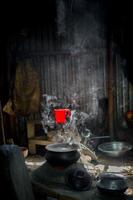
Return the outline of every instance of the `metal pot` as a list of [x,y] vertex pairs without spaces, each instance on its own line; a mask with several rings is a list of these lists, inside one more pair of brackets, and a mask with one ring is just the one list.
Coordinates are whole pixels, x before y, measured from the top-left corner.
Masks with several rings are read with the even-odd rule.
[[100,176],[98,181],[97,181],[96,185],[100,193],[110,195],[116,195],[121,196],[119,195],[124,195],[124,193],[128,187],[127,186],[125,179],[121,176],[114,174],[110,173],[106,173]]
[[72,164],[76,162],[80,157],[80,153],[78,151],[78,146],[74,144],[72,145],[67,144],[69,143],[54,143],[56,144],[51,144],[46,146],[46,152],[45,157],[48,163],[52,165],[53,166],[60,166],[67,167]]

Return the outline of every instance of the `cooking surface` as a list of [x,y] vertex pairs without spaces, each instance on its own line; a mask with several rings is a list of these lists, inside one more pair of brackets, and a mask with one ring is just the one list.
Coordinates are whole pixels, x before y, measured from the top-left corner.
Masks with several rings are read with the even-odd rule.
[[[97,200],[107,200],[107,198],[111,200],[116,200],[119,198],[110,197],[106,197],[101,195],[98,191],[95,185],[95,183],[97,182],[93,181],[93,185],[90,191],[84,191],[80,192],[72,190],[64,184],[60,183],[56,183],[50,186],[47,185],[49,184],[44,184],[44,182],[45,176],[39,175],[41,178],[41,183],[38,182],[40,182],[40,178],[35,181],[36,188],[38,188],[38,191],[42,191],[42,193],[47,190],[51,192],[59,193],[61,195],[69,196],[75,199],[79,200],[84,198],[84,200],[94,199]],[[130,166],[131,169],[133,166],[133,153],[131,152],[129,152],[126,156],[117,158],[108,157],[98,152],[97,154],[98,158],[98,164],[95,165],[96,168],[100,167],[100,172],[104,171],[105,172],[112,172],[122,174],[127,177],[127,183],[129,188],[133,191],[133,174],[123,173],[123,169]],[[34,156],[30,157],[27,157],[26,159],[26,163],[30,172],[33,172],[41,166],[46,162],[45,157],[40,156]],[[124,200],[129,200],[133,199],[133,196],[127,195],[123,197],[126,199]],[[54,178],[55,178],[54,181],[55,181],[57,173],[53,172]],[[89,163],[89,166],[91,166],[91,169],[93,168],[93,165]],[[50,178],[53,176],[50,176],[49,179],[50,181]],[[89,171],[91,172],[94,170],[91,170]],[[62,178],[61,181],[63,180]]]
[[[72,189],[65,184],[65,175],[64,171],[61,171],[57,169],[47,168],[46,162],[40,170],[39,168],[32,173],[32,178],[33,184],[39,192],[44,192],[44,191],[49,194],[50,193],[54,194],[53,193],[57,194],[61,196],[65,196],[79,200],[83,199],[84,197],[84,200],[94,199],[97,200],[107,200],[107,198],[105,195],[101,195],[97,189],[96,186],[96,182],[94,179],[92,186],[90,190],[86,191],[76,191]],[[124,195],[123,199],[127,200],[132,199],[133,199],[133,196],[128,195]],[[129,186],[133,188],[133,180],[132,178],[128,180],[128,186]],[[122,200],[122,198],[114,197],[108,197],[108,199],[113,200],[121,199]],[[43,175],[42,173],[43,170]]]
[[[96,187],[96,182],[94,181],[92,186],[90,190],[86,191],[77,191],[73,190],[65,185],[66,184],[60,183],[56,184],[58,183],[49,184],[45,182],[46,180],[42,175],[38,173],[38,174],[34,175],[36,174],[32,175],[34,176],[32,180],[33,182],[33,187],[36,187],[36,191],[37,189],[39,193],[43,193],[44,191],[48,194],[52,194],[63,197],[68,197],[65,199],[71,199],[80,200],[84,199],[85,200],[93,200],[91,199],[100,200],[108,200],[106,199],[115,200],[129,200],[133,199],[133,196],[125,195],[122,197],[107,196],[100,194]],[[56,176],[55,174],[54,176]]]

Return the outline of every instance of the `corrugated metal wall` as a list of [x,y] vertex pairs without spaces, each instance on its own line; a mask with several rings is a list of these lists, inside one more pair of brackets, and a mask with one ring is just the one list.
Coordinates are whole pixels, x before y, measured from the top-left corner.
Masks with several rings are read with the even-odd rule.
[[122,127],[122,123],[124,118],[125,113],[130,110],[133,110],[133,86],[131,82],[129,82],[127,77],[124,72],[124,67],[126,67],[126,60],[121,58],[122,57],[118,54],[117,53],[114,59],[115,60],[114,64],[115,70],[114,78],[115,76],[114,93],[114,98],[115,108],[115,112],[116,118],[115,116],[116,122],[118,127]]
[[[32,41],[28,40],[23,42],[21,41],[16,41],[16,44],[14,44],[13,44],[12,48],[16,48],[16,45],[21,49],[23,44],[23,50],[17,51],[15,56],[16,61],[30,60],[38,73],[40,78],[41,84],[41,94],[45,93],[51,95],[55,95],[60,98],[67,103],[71,103],[71,101],[74,97],[79,105],[79,109],[84,112],[88,113],[90,115],[90,119],[93,119],[95,125],[98,121],[102,121],[103,113],[99,111],[99,100],[103,99],[107,97],[107,88],[106,83],[107,79],[106,64],[106,53],[105,49],[93,49],[93,51],[90,49],[84,52],[80,52],[73,54],[68,51],[43,51],[39,46],[39,42],[41,38],[42,42],[40,46],[45,46],[45,39],[39,37],[37,38],[32,38]],[[32,118],[37,118],[40,116],[37,114],[29,116]],[[33,51],[34,46],[38,47]]]
[[[10,68],[12,61],[22,61],[26,59],[31,60],[40,77],[42,94],[55,95],[67,102],[71,102],[70,101],[76,93],[76,99],[80,107],[80,110],[89,114],[90,118],[93,122],[95,127],[99,124],[102,126],[106,126],[107,114],[107,106],[103,105],[108,96],[108,77],[106,47],[105,42],[106,38],[103,38],[102,32],[103,28],[102,19],[99,23],[99,17],[96,11],[92,9],[92,12],[88,13],[82,17],[73,19],[74,26],[66,27],[66,31],[65,36],[59,35],[57,34],[55,24],[50,22],[43,27],[37,30],[25,29],[17,35],[9,37],[8,50],[8,58],[9,68]],[[119,126],[123,117],[124,112],[130,109],[133,109],[133,86],[129,83],[124,74],[122,66],[123,64],[120,55],[116,54],[114,63],[114,86],[113,90],[114,96],[114,111],[115,125]],[[36,119],[40,117],[40,113],[30,116],[31,119]],[[69,15],[68,22],[71,26],[71,20]],[[81,43],[83,46],[79,47]]]

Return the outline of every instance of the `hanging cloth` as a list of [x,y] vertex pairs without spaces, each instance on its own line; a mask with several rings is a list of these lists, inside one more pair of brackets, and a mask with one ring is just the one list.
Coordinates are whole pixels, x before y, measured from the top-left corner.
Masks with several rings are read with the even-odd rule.
[[39,76],[32,65],[29,61],[25,61],[19,63],[16,68],[16,73],[14,82],[14,86],[12,98],[13,109],[16,114],[19,114],[24,116],[29,114],[34,113],[39,111],[40,103],[40,85]]

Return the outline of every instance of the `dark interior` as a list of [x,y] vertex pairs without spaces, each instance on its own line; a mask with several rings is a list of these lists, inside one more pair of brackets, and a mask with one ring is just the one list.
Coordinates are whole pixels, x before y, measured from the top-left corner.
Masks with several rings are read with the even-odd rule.
[[[100,143],[113,140],[127,142],[133,145],[133,105],[132,50],[133,35],[132,24],[132,6],[130,1],[110,0],[48,0],[43,2],[15,2],[1,3],[0,10],[0,105],[0,147],[3,144],[13,144],[30,148],[28,130],[34,130],[34,137],[44,137],[47,141],[47,135],[41,123],[42,117],[42,109],[43,95],[46,94],[54,96],[61,100],[63,106],[69,107],[70,110],[76,109],[79,112],[87,113],[88,117],[84,125],[92,133],[92,139],[89,143],[91,149],[97,152],[97,147]],[[36,144],[36,154],[43,156],[46,151],[42,145]],[[79,132],[83,131],[82,126],[78,125]],[[47,127],[49,132],[54,129]],[[132,151],[129,159],[132,161]],[[31,128],[31,123],[35,126]]]

